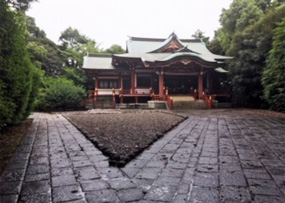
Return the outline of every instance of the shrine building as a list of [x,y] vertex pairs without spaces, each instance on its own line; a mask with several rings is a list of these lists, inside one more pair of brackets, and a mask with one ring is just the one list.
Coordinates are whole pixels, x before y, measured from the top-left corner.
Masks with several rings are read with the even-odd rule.
[[225,90],[221,89],[220,85],[221,81],[225,76],[227,71],[224,70],[225,61],[232,58],[211,53],[200,39],[179,39],[176,34],[172,33],[167,39],[148,38],[128,37],[126,54],[89,54],[84,57],[83,69],[86,71],[89,78],[92,78],[91,85],[89,89],[89,101],[91,101],[93,108],[97,108],[102,107],[102,103],[125,104],[131,104],[146,103],[149,101],[164,101],[171,106],[172,98],[177,95],[194,98],[194,100],[203,100],[211,107],[209,102],[215,97],[225,95]]

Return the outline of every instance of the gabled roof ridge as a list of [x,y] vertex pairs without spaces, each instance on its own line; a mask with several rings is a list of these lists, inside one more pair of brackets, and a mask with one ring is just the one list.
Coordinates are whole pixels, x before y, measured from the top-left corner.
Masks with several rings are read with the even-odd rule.
[[[163,42],[169,38],[151,38],[135,37],[129,36],[129,40],[134,41],[148,41],[152,42],[150,41],[157,42]],[[199,39],[179,39],[180,41],[185,42],[197,42],[201,43],[201,40]]]
[[150,53],[155,53],[161,51],[169,45],[174,41],[178,44],[178,47],[179,45],[181,49],[182,48],[186,46],[183,43],[183,41],[182,43],[174,32],[172,33],[171,33],[167,39],[159,46],[155,49],[149,52]]

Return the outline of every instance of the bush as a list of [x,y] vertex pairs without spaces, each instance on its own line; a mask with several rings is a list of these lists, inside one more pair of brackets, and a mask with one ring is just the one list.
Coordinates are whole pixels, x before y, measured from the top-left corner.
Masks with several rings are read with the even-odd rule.
[[45,82],[47,86],[43,90],[42,96],[38,104],[38,109],[41,110],[45,111],[58,110],[68,110],[75,109],[78,105],[81,100],[85,97],[86,93],[84,89],[80,86],[78,86],[74,85],[73,81],[63,78],[47,78]]

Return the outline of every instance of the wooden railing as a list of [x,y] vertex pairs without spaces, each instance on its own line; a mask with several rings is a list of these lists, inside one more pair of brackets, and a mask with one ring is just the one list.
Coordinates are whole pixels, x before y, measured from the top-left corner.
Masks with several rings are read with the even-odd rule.
[[165,94],[165,99],[170,109],[173,110],[173,98],[169,96],[169,92],[167,87],[164,88]]
[[94,102],[98,101],[97,100],[98,94],[98,90],[99,89],[95,88],[94,95]]
[[166,101],[169,107],[169,109],[173,110],[173,98],[168,95],[166,97]]
[[207,93],[203,92],[203,97],[202,97],[204,101],[205,101],[208,106],[209,110],[210,109],[212,108],[212,97],[205,94]]
[[114,87],[112,90],[112,98],[113,104],[115,107],[116,103],[116,93]]
[[[116,95],[118,95],[120,99],[120,103],[123,103],[125,97],[133,97],[135,98],[135,102],[138,103],[139,99],[139,97],[146,96],[152,97],[151,98],[152,100],[159,101],[166,101],[170,109],[173,109],[173,101],[172,97],[169,96],[168,92],[168,88],[164,88],[164,96],[162,97],[159,96],[161,95],[155,94],[155,91],[151,88],[150,88],[147,90],[136,89],[135,94],[129,94],[129,92],[128,91],[126,95],[126,91],[121,88],[122,89],[111,89],[109,94],[108,95],[104,94],[103,96],[108,96],[112,96],[112,101],[114,105],[116,102]],[[94,91],[90,90],[89,92],[88,90],[88,98],[92,100],[92,106],[95,107],[96,107],[97,100],[99,96],[102,96],[99,89],[96,88]]]

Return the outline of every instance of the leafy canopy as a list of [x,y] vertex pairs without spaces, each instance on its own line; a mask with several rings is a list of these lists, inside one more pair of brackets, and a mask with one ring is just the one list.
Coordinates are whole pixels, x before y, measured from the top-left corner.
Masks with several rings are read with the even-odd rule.
[[233,39],[237,33],[241,32],[250,25],[254,24],[256,22],[264,15],[262,11],[256,4],[255,0],[234,0],[229,9],[228,10],[224,10],[221,16],[220,22],[221,22],[222,27],[218,32],[220,42],[226,54],[228,54],[228,50],[230,49],[231,43]]
[[93,40],[83,35],[76,29],[70,27],[63,31],[60,36],[59,40],[61,43],[61,48],[62,52],[66,55],[65,60],[65,66],[70,67],[81,67],[83,63],[83,56],[84,56],[88,53],[96,53],[100,52],[99,48],[96,43],[95,40]]

